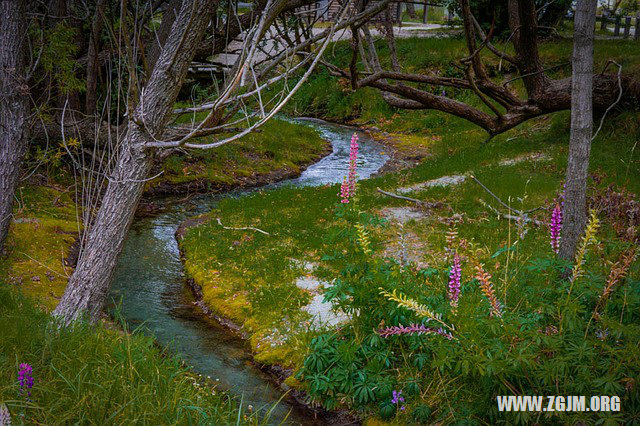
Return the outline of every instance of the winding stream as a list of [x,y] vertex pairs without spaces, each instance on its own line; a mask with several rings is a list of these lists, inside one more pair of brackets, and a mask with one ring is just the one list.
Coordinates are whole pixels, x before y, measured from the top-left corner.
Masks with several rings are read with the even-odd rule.
[[[179,225],[188,217],[211,210],[222,197],[241,196],[248,191],[232,193],[202,196],[186,204],[174,204],[166,211],[154,217],[137,219],[131,229],[119,262],[110,297],[119,307],[120,312],[132,330],[140,326],[143,331],[154,336],[159,343],[176,353],[198,373],[219,381],[218,388],[242,397],[243,407],[251,405],[258,410],[268,410],[281,399],[284,392],[251,362],[251,353],[247,343],[232,335],[223,327],[212,324],[192,303],[193,299],[184,285],[185,276],[174,234]],[[276,187],[284,185],[306,186],[340,182],[347,172],[350,138],[355,129],[311,119],[299,119],[299,123],[315,127],[333,146],[333,152],[308,168],[297,178],[267,186]],[[358,177],[364,179],[379,170],[389,158],[381,153],[383,147],[359,131],[360,142]],[[309,411],[285,399],[272,411],[271,422],[278,423],[285,419],[291,424],[312,424],[320,422],[313,419]]]

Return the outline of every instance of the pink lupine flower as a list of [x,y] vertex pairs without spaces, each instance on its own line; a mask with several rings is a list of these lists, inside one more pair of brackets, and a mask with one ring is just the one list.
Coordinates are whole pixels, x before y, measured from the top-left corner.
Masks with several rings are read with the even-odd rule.
[[560,242],[563,217],[562,208],[560,204],[557,202],[552,212],[550,224],[550,243],[553,251],[558,255]]
[[453,335],[442,328],[432,328],[419,324],[412,324],[408,326],[393,326],[384,328],[377,331],[378,334],[383,337],[388,337],[396,335],[411,335],[416,334],[420,335],[425,334],[437,334],[443,336],[449,340],[453,339]]
[[359,150],[358,137],[355,132],[352,136],[350,147],[349,168],[349,176],[348,174],[349,187],[352,193],[355,191],[356,181],[357,159],[358,151]]
[[449,291],[449,297],[451,306],[455,309],[458,305],[458,301],[460,292],[461,271],[460,258],[457,252],[454,256],[454,260],[450,270]]
[[349,199],[355,195],[357,174],[357,159],[359,146],[358,141],[358,137],[356,133],[354,133],[351,139],[349,161],[349,169],[347,177],[343,181],[340,191],[341,202],[345,204],[349,203]]
[[347,178],[344,178],[340,188],[340,192],[341,202],[345,204],[349,202],[349,198],[350,194],[349,185]]

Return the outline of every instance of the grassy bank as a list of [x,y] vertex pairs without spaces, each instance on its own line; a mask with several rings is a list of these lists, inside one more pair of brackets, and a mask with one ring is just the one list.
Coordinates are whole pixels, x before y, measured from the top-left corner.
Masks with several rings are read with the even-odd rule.
[[[279,119],[268,121],[258,132],[249,134],[236,141],[211,150],[189,150],[168,156],[161,167],[162,175],[150,182],[147,187],[147,192],[182,193],[186,191],[197,192],[208,192],[225,190],[236,187],[251,186],[298,175],[302,169],[321,158],[330,149],[330,145],[320,137],[316,131],[306,126],[301,126]],[[212,136],[199,139],[203,143],[212,141]]]
[[[15,424],[222,424],[257,424],[257,420],[238,414],[238,405],[191,373],[178,358],[165,354],[154,345],[153,339],[139,334],[131,334],[106,328],[102,325],[92,326],[79,324],[72,329],[57,330],[46,312],[34,306],[33,302],[5,284],[0,283],[0,385],[0,405],[6,404]],[[31,364],[34,383],[29,395],[19,386],[18,371],[21,363]]]

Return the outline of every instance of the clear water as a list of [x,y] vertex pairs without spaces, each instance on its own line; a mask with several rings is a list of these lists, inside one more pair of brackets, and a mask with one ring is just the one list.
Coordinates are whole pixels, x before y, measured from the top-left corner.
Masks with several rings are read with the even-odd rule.
[[[178,355],[198,373],[219,381],[219,389],[225,390],[242,398],[243,406],[252,405],[255,410],[268,410],[278,403],[270,418],[272,423],[279,423],[286,419],[287,424],[321,424],[309,411],[282,398],[283,392],[261,371],[252,363],[250,349],[245,342],[208,320],[192,303],[193,299],[184,285],[185,276],[175,236],[176,229],[187,217],[210,210],[224,196],[241,196],[248,191],[198,197],[187,204],[166,200],[172,206],[165,212],[150,218],[141,218],[135,221],[128,236],[118,267],[110,295],[113,305],[118,305],[121,314],[132,329],[140,327],[143,332],[153,335],[157,341]],[[299,124],[313,126],[333,145],[333,152],[308,168],[299,177],[267,186],[273,188],[285,185],[321,185],[340,182],[347,173],[350,139],[355,129],[311,119],[298,119]],[[358,132],[360,140],[358,179],[366,178],[380,169],[388,159],[382,147],[362,132]]]

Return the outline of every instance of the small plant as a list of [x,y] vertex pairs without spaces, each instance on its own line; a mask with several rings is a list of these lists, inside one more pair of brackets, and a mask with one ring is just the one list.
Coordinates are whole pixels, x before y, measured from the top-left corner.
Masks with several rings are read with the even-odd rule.
[[32,366],[27,363],[21,363],[19,366],[18,379],[20,387],[20,394],[24,395],[26,394],[29,398],[31,395],[31,390],[34,384],[34,379],[32,375]]

